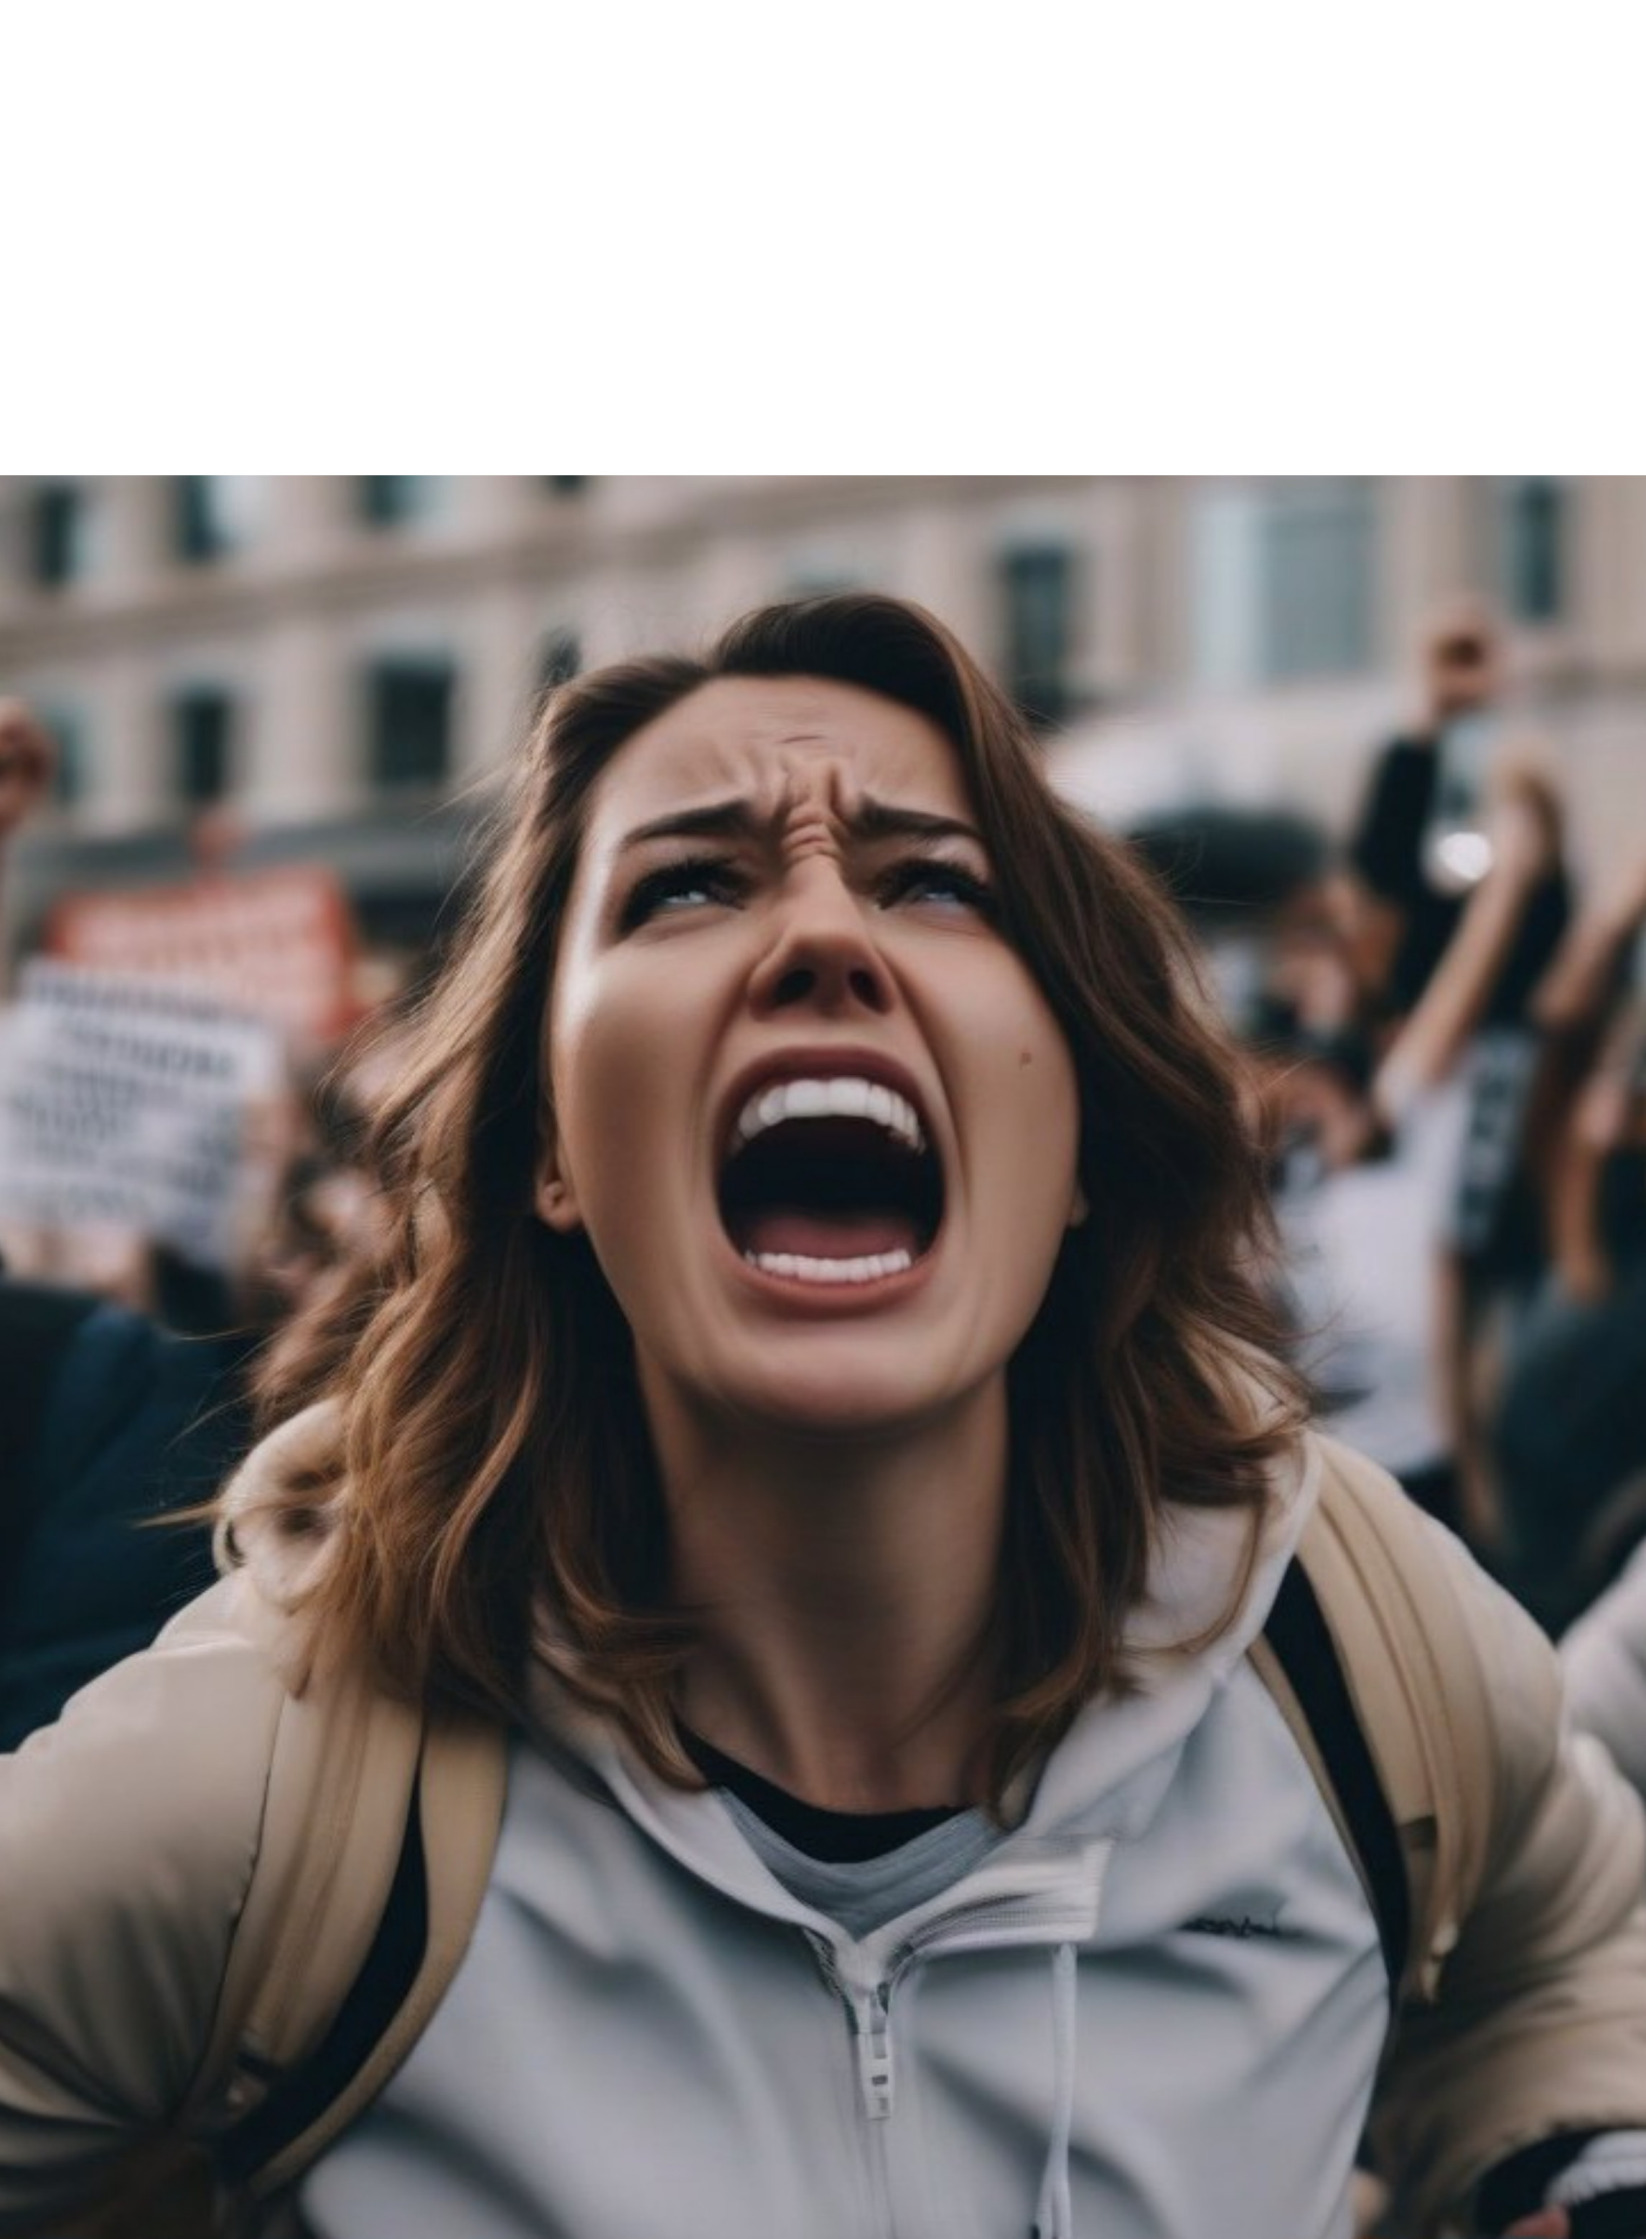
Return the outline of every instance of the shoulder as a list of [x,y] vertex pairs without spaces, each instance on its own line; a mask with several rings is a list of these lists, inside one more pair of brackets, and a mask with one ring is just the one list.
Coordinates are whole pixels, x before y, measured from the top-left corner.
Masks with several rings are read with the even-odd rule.
[[[197,1857],[219,1843],[238,1853],[245,1819],[255,1825],[267,1754],[286,1694],[263,1612],[248,1608],[254,1592],[246,1581],[221,1581],[182,1612],[151,1647],[115,1666],[73,1697],[57,1722],[32,1734],[14,1754],[0,1759],[0,1845],[45,1868],[48,1851],[79,1852],[89,1872],[96,1863],[83,1855],[101,1829],[118,1836],[114,1852],[126,1870],[152,1845],[164,1849],[185,1836]],[[11,1898],[21,1885],[8,1872],[4,1881]]]
[[62,2079],[86,2077],[98,2116],[135,2125],[158,2118],[188,2090],[206,2041],[236,1923],[257,1860],[269,1773],[288,1690],[247,1581],[220,1583],[183,1612],[153,1646],[119,1664],[76,1695],[59,1718],[0,1762],[0,2059],[0,2128],[19,2079],[24,2098],[76,2096]]

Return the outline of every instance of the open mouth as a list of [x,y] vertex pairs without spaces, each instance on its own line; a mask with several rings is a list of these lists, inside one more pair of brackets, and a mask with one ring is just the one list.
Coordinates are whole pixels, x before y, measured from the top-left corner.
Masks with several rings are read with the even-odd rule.
[[732,1244],[747,1262],[769,1276],[818,1285],[866,1285],[904,1274],[932,1247],[943,1213],[943,1173],[915,1107],[895,1089],[855,1076],[816,1076],[773,1082],[750,1097],[738,1115],[719,1182],[721,1221]]

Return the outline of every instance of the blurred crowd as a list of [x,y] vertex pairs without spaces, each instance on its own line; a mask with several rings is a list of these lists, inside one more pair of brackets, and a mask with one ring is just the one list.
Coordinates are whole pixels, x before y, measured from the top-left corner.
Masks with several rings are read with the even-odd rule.
[[[1391,1470],[1419,1502],[1455,1529],[1556,1636],[1597,1603],[1609,1610],[1646,1531],[1646,820],[1615,886],[1590,892],[1570,861],[1557,738],[1531,736],[1508,712],[1500,637],[1491,612],[1470,604],[1439,617],[1423,649],[1420,706],[1403,735],[1370,743],[1364,795],[1349,831],[1330,839],[1296,820],[1187,813],[1135,836],[1175,888],[1205,944],[1208,984],[1250,1054],[1251,1114],[1271,1161],[1280,1250],[1276,1278],[1293,1344],[1329,1426]],[[0,1748],[11,1745],[111,1658],[139,1645],[209,1574],[206,1526],[155,1521],[202,1504],[251,1434],[260,1379],[383,1237],[371,1120],[392,1068],[402,1006],[391,1000],[346,1043],[289,1050],[284,1090],[245,1112],[234,1252],[202,1266],[166,1239],[106,1223],[72,1230],[0,1217],[0,1376],[9,1471],[0,1517]],[[26,708],[0,704],[0,852],[41,793],[52,743]],[[1616,1651],[1609,1615],[1595,1634]]]
[[1269,903],[1235,1020],[1252,1053],[1256,1097],[1272,1158],[1291,1326],[1323,1412],[1346,1439],[1391,1469],[1420,1503],[1458,1531],[1552,1632],[1561,1632],[1612,1578],[1646,1526],[1646,819],[1611,888],[1586,892],[1569,859],[1557,742],[1519,730],[1503,710],[1502,650],[1489,612],[1469,606],[1443,618],[1425,647],[1423,720],[1377,749],[1354,827]]

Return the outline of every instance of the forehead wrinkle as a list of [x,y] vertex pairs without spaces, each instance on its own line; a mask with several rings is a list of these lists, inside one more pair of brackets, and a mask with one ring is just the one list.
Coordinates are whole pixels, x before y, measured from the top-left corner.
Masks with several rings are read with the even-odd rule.
[[607,861],[623,844],[613,829],[676,814],[738,799],[746,804],[751,822],[775,839],[807,800],[818,802],[847,828],[841,838],[859,836],[856,828],[875,801],[911,798],[922,810],[969,824],[968,805],[955,793],[952,745],[940,740],[944,768],[938,772],[928,743],[909,736],[911,720],[894,708],[874,710],[874,722],[866,727],[839,719],[834,704],[821,704],[822,688],[807,687],[800,704],[750,706],[738,694],[726,705],[716,686],[708,686],[703,701],[689,701],[641,735],[655,741],[639,766],[626,748],[618,759],[615,786],[603,785],[596,810],[595,852]]
[[862,787],[854,778],[850,759],[829,741],[818,741],[829,755],[825,761],[808,755],[804,763],[785,761],[783,786],[773,823],[782,849],[793,858],[842,853],[852,835],[856,802]]

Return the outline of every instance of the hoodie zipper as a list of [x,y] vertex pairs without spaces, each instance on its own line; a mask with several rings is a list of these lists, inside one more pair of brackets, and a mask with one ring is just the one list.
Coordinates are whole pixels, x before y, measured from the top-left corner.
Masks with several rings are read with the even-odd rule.
[[882,2239],[896,2239],[885,2125],[893,2109],[893,2065],[890,2032],[891,1979],[885,1979],[863,1991],[845,1980],[828,1939],[818,1931],[803,1930],[827,1987],[845,2008],[852,2032],[860,2106],[869,2123],[865,2143],[876,2228]]
[[[895,2073],[890,2027],[891,1998],[898,1982],[914,1961],[947,1952],[997,1948],[1004,1942],[1047,1945],[1069,1940],[1084,1941],[1093,1923],[1083,1907],[1079,1916],[1060,1921],[1039,1917],[1025,1920],[1021,1893],[977,1901],[934,1920],[894,1949],[879,1980],[866,1989],[846,1981],[828,1938],[812,1929],[804,1930],[826,1984],[846,2008],[854,2039],[860,2098],[865,2117],[877,2124],[888,2120],[893,2112]],[[1001,1937],[1000,1926],[1014,1919],[1022,1925],[1020,1935]]]
[[[860,2106],[867,2123],[866,2147],[878,2224],[886,2239],[895,2238],[887,2129],[894,2107],[895,2067],[890,2027],[893,1992],[912,1963],[939,1953],[998,1948],[1005,1944],[1046,1945],[1087,1939],[1095,1921],[1095,1904],[1082,1904],[1060,1918],[1027,1908],[1021,1891],[963,1905],[928,1923],[893,1949],[878,1980],[865,1988],[846,1979],[830,1939],[816,1929],[803,1930],[827,1988],[845,2008],[852,2034]],[[1094,1900],[1099,1896],[1112,1843],[1105,1842],[1096,1860]]]
[[805,1933],[828,1988],[845,2007],[853,2036],[860,2098],[865,2116],[874,2123],[889,2119],[893,2105],[893,2061],[890,2034],[890,1997],[896,1974],[892,1974],[865,1990],[855,1987],[844,1979],[827,1938],[809,1929]]

